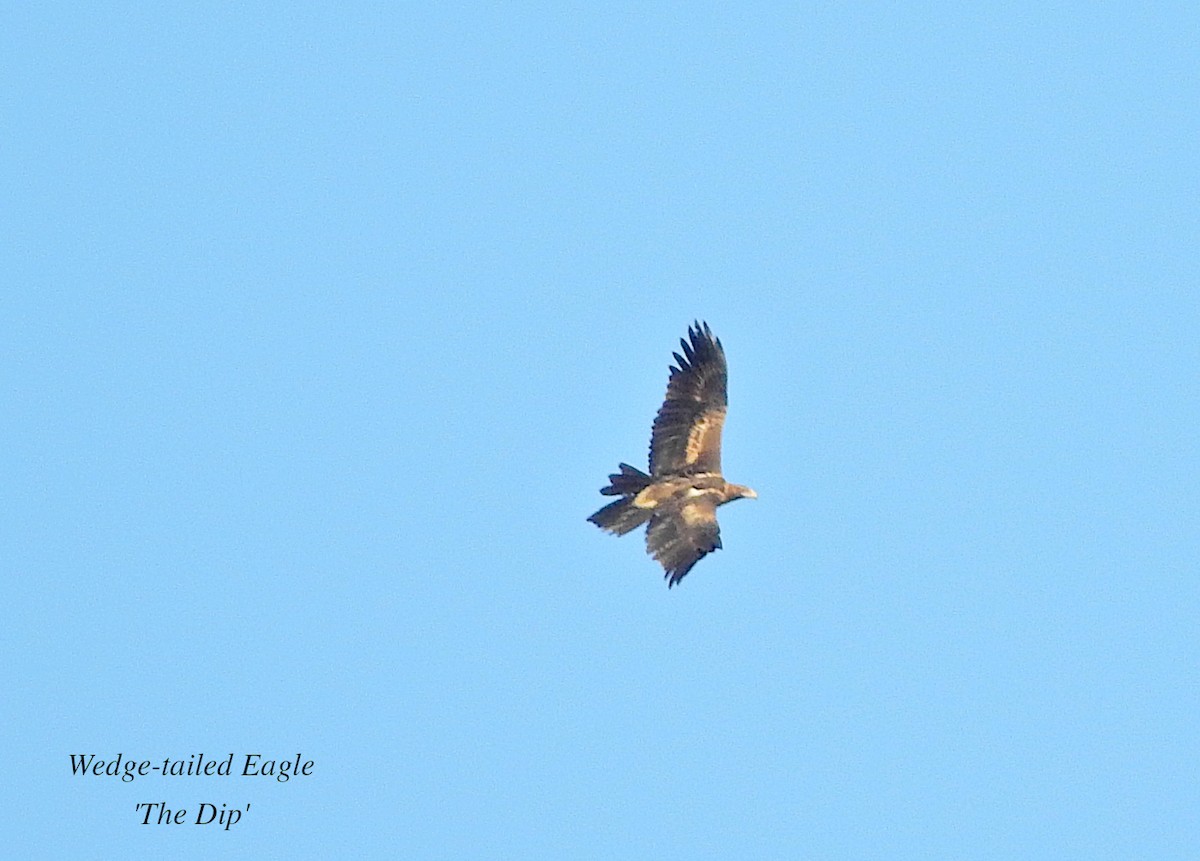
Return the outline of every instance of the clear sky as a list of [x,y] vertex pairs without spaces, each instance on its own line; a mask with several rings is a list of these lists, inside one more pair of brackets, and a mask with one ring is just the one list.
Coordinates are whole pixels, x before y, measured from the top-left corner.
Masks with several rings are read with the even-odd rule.
[[[4,833],[13,858],[401,857],[405,858],[1190,859],[1200,857],[1200,377],[1200,13],[1194,3],[821,4],[43,4],[5,12],[0,42],[2,480]],[[760,495],[721,510],[724,545],[670,592],[637,534],[616,540],[585,522],[620,460],[642,465],[672,352],[692,319],[708,320],[731,362],[724,472]],[[312,774],[295,778],[71,775],[70,754],[141,759],[312,759]],[[192,824],[201,803],[246,810],[232,830]],[[186,824],[141,826],[137,803],[188,809]]]

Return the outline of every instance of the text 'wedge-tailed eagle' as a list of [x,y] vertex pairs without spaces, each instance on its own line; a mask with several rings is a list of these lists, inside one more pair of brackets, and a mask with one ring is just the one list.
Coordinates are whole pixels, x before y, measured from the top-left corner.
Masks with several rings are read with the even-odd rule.
[[721,343],[706,325],[698,322],[688,329],[688,340],[681,340],[683,355],[674,353],[677,366],[672,365],[665,400],[653,423],[649,459],[649,474],[622,462],[617,473],[610,475],[610,484],[599,492],[604,495],[622,497],[589,516],[589,522],[620,536],[648,522],[646,551],[663,566],[669,587],[679,582],[701,558],[722,546],[716,515],[717,507],[738,498],[757,498],[752,488],[727,482],[721,474],[720,454],[722,429],[727,409],[727,364]]

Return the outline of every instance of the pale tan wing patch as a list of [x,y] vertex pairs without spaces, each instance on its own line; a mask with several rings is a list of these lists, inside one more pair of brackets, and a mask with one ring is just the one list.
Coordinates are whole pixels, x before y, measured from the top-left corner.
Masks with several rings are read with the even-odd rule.
[[726,408],[706,411],[698,418],[689,431],[685,449],[685,464],[689,466],[698,466],[706,471],[721,472],[721,439]]
[[702,524],[714,523],[716,519],[716,512],[711,496],[705,495],[703,499],[693,502],[685,502],[680,509],[680,513],[684,522],[687,526],[692,527]]
[[645,509],[653,509],[676,498],[687,486],[685,481],[670,481],[656,482],[646,487],[634,497],[633,504],[637,507]]

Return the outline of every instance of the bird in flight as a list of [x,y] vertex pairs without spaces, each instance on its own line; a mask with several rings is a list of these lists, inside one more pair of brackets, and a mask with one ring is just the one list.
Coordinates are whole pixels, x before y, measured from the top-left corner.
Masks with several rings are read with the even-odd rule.
[[648,474],[623,462],[600,494],[622,497],[602,507],[587,520],[616,535],[624,535],[647,522],[646,551],[663,566],[669,588],[675,585],[707,554],[722,547],[716,515],[717,507],[738,498],[758,498],[754,489],[725,481],[720,464],[721,434],[727,408],[727,367],[723,348],[706,323],[695,322],[688,330],[688,340],[681,339],[683,354],[673,353],[677,364],[671,367],[665,400],[652,425]]

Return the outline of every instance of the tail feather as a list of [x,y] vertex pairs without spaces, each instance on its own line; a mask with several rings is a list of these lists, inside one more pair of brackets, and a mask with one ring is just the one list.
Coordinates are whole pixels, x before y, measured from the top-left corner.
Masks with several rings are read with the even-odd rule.
[[605,506],[587,519],[603,529],[618,535],[623,535],[644,524],[650,518],[652,511],[633,506],[633,498],[653,481],[650,476],[627,464],[621,463],[619,467],[620,471],[609,476],[610,485],[600,491],[603,495],[624,497]]
[[637,469],[623,462],[619,466],[620,472],[609,475],[610,485],[600,490],[601,495],[635,495],[651,483],[651,477]]
[[615,501],[605,506],[587,519],[603,529],[617,535],[623,535],[639,527],[649,519],[652,513],[650,510],[635,507],[632,502],[633,497],[626,497]]

